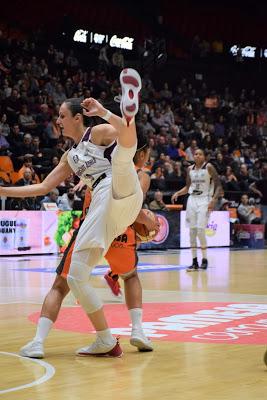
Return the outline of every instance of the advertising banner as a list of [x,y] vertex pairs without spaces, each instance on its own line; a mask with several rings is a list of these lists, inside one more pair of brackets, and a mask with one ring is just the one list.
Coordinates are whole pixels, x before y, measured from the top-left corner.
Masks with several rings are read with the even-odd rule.
[[257,224],[235,224],[234,227],[234,243],[235,247],[261,248],[264,248],[265,225]]
[[37,211],[0,211],[0,255],[38,254],[53,253],[58,252],[58,247],[55,241],[55,234],[57,229],[58,221],[57,212]]
[[160,230],[158,234],[153,241],[146,243],[142,243],[139,247],[140,250],[147,249],[176,249],[180,247],[180,211],[157,211],[156,214],[159,219],[160,223]]
[[[207,243],[208,247],[213,247],[230,246],[230,228],[229,211],[215,211],[211,213],[208,224],[206,228],[206,233]],[[180,232],[180,248],[186,248],[190,247],[189,228],[186,223],[186,211],[181,211]]]

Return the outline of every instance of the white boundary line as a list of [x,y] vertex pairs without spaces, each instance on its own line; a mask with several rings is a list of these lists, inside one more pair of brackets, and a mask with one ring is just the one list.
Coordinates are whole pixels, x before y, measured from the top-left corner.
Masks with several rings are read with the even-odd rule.
[[33,387],[34,386],[39,385],[47,381],[53,377],[55,373],[55,368],[50,364],[44,361],[37,359],[30,359],[19,355],[14,353],[4,352],[0,352],[0,355],[4,355],[9,356],[16,357],[33,362],[40,365],[45,368],[45,374],[40,378],[32,382],[26,384],[11,388],[3,390],[0,390],[0,395],[6,393],[12,392],[24,389]]

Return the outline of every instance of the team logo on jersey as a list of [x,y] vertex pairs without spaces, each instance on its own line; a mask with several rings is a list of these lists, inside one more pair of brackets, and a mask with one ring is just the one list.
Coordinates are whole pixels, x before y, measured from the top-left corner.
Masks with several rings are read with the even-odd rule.
[[79,158],[78,155],[74,155],[73,158],[74,163],[78,164],[77,163],[79,162]]

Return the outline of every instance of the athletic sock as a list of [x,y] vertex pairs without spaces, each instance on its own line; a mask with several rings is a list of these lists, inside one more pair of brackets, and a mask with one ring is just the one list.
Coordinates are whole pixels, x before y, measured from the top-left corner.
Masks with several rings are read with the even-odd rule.
[[132,328],[135,329],[142,329],[142,318],[143,312],[142,308],[134,308],[129,310],[130,316],[132,323]]
[[46,339],[53,324],[53,321],[45,317],[40,317],[38,321],[37,327],[36,334],[33,340],[36,341],[42,342]]

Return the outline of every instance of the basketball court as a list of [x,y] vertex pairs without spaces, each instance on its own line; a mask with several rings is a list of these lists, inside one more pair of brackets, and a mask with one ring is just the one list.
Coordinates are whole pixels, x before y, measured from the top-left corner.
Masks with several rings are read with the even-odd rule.
[[147,335],[154,341],[155,351],[141,354],[129,344],[130,322],[125,304],[111,295],[102,278],[106,270],[104,263],[93,271],[92,281],[105,303],[107,317],[114,334],[118,334],[125,355],[120,359],[83,358],[75,356],[75,350],[93,340],[92,328],[82,310],[71,295],[67,297],[57,322],[46,342],[46,357],[42,360],[27,359],[18,356],[19,349],[34,336],[35,328],[42,302],[54,279],[54,271],[59,260],[58,256],[1,257],[0,326],[0,355],[1,375],[0,392],[2,399],[64,399],[97,398],[104,399],[167,399],[202,400],[263,399],[266,393],[266,369],[262,360],[267,342],[266,267],[267,250],[231,251],[227,248],[209,249],[210,268],[206,271],[186,272],[186,267],[191,263],[191,254],[189,250],[158,252],[139,252],[139,270],[144,292],[144,325]]

